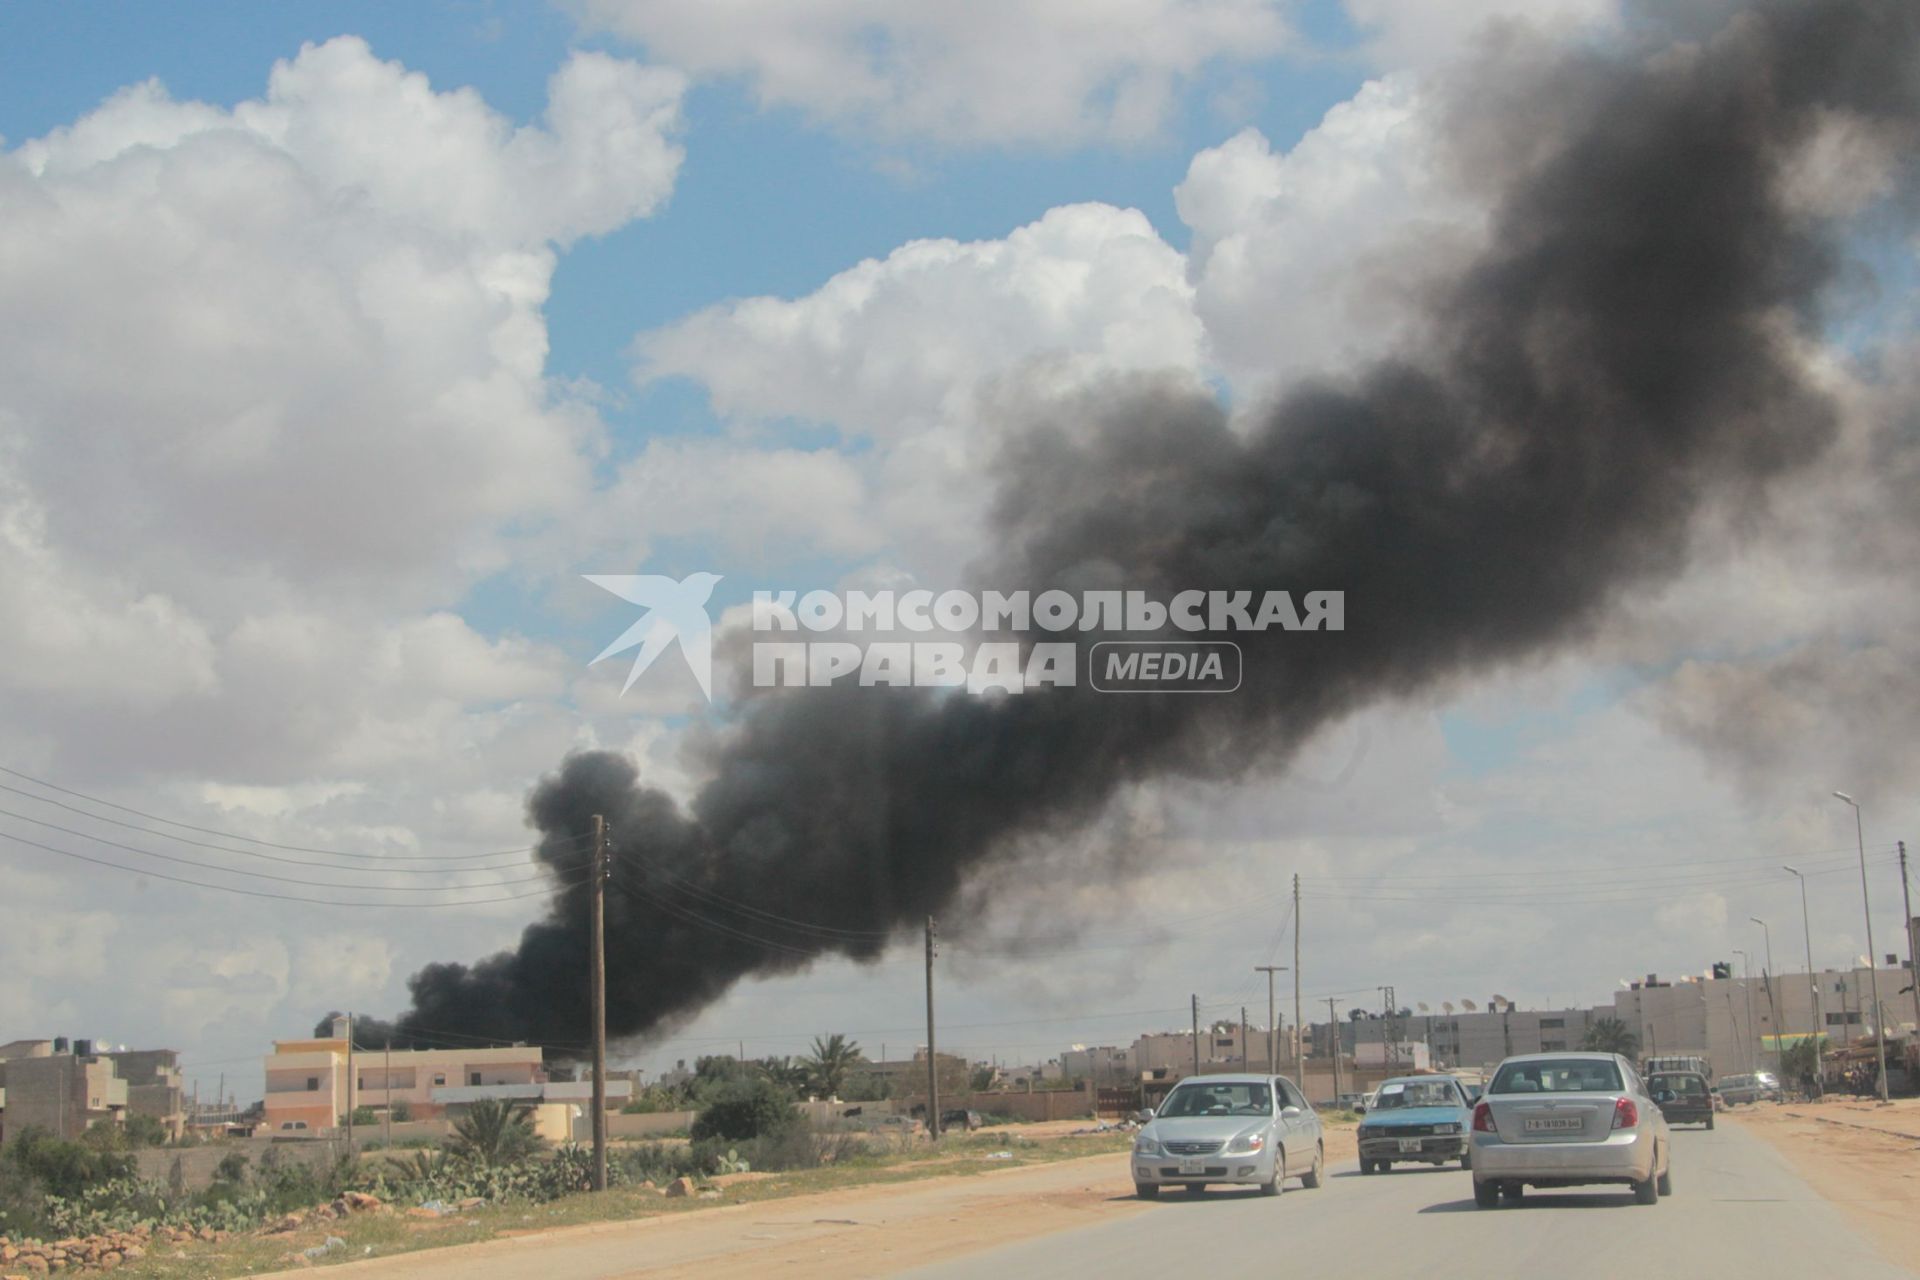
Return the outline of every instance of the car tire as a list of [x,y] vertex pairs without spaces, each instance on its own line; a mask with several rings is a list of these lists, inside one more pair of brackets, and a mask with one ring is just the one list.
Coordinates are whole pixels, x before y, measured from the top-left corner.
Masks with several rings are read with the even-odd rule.
[[1710,1131],[1715,1128],[1715,1118],[1711,1115],[1709,1115],[1705,1122],[1705,1128]]
[[1363,1175],[1372,1175],[1375,1171],[1375,1162],[1369,1159],[1362,1159],[1360,1162],[1360,1170]]
[[1496,1208],[1500,1201],[1500,1187],[1496,1182],[1475,1180],[1474,1185],[1474,1197],[1477,1208]]
[[1465,1151],[1459,1158],[1460,1167],[1464,1170],[1470,1170],[1472,1166],[1471,1161],[1471,1151]]
[[1508,1208],[1518,1207],[1524,1198],[1525,1190],[1524,1184],[1517,1181],[1510,1181],[1502,1185],[1502,1195]]
[[1668,1167],[1659,1174],[1656,1183],[1657,1195],[1661,1197],[1671,1196],[1672,1192],[1672,1181],[1670,1163]]
[[1135,1193],[1137,1198],[1145,1200],[1157,1199],[1160,1189],[1157,1184],[1135,1183]]
[[1284,1156],[1276,1152],[1273,1174],[1269,1180],[1259,1185],[1259,1193],[1264,1196],[1279,1196],[1282,1192],[1286,1175]]
[[1632,1187],[1635,1202],[1640,1205],[1653,1205],[1657,1203],[1659,1198],[1656,1176],[1650,1172],[1648,1178],[1643,1181],[1633,1182]]
[[1300,1176],[1303,1189],[1317,1189],[1323,1185],[1324,1155],[1324,1144],[1317,1144],[1311,1166]]

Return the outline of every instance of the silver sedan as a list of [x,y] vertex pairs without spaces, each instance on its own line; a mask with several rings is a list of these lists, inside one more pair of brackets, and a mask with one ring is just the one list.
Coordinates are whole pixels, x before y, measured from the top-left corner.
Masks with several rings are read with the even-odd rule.
[[1198,1194],[1206,1184],[1219,1183],[1258,1187],[1264,1194],[1278,1194],[1285,1179],[1298,1176],[1306,1189],[1321,1186],[1324,1164],[1324,1143],[1320,1121],[1292,1082],[1283,1077],[1259,1075],[1192,1076],[1180,1082],[1137,1136],[1130,1162],[1137,1195],[1150,1199],[1165,1185],[1182,1186]]
[[1502,1062],[1473,1112],[1471,1161],[1476,1204],[1494,1208],[1502,1197],[1517,1204],[1525,1187],[1549,1188],[1608,1183],[1629,1184],[1638,1203],[1651,1205],[1671,1190],[1669,1132],[1666,1121],[1630,1063],[1618,1054],[1551,1053],[1511,1057]]

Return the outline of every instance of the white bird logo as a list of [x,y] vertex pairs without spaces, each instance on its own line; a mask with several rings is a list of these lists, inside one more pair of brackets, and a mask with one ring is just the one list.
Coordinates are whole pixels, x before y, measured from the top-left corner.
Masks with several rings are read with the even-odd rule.
[[622,691],[623,696],[668,645],[678,639],[683,656],[707,698],[711,702],[711,624],[705,606],[721,576],[700,571],[678,581],[664,575],[582,575],[590,582],[646,610],[644,614],[590,662],[590,666],[636,645],[640,646]]

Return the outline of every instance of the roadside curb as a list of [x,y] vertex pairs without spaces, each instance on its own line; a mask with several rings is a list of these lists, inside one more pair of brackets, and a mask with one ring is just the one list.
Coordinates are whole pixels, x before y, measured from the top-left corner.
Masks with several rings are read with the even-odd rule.
[[1819,1123],[1836,1126],[1908,1141],[1920,1144],[1920,1135],[1874,1125],[1793,1111],[1784,1113],[1793,1118],[1809,1120]]

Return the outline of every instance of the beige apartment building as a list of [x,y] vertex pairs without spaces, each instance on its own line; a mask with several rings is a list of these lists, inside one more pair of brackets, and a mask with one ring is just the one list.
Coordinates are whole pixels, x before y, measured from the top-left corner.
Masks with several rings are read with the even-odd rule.
[[349,1077],[348,1041],[343,1037],[276,1041],[265,1061],[265,1120],[268,1133],[334,1129],[352,1109],[365,1106],[381,1112],[403,1103],[415,1120],[443,1116],[449,1107],[498,1091],[501,1096],[539,1097],[548,1078],[541,1048],[534,1046],[458,1049],[396,1050],[354,1050]]

